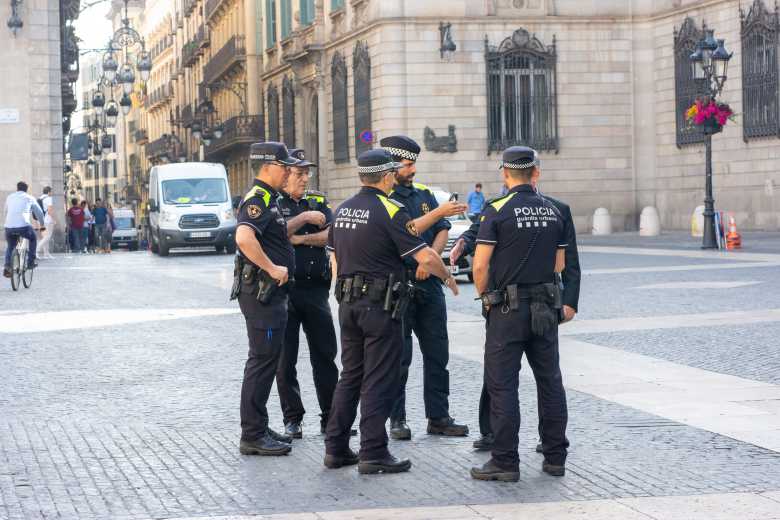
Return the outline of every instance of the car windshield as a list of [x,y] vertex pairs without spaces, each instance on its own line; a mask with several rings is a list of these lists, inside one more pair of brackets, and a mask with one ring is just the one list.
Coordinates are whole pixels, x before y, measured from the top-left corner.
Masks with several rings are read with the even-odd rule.
[[190,204],[219,203],[227,201],[226,185],[224,179],[177,179],[175,180],[163,181],[162,185],[163,197],[164,202],[168,204]]
[[131,217],[115,217],[114,222],[116,225],[116,229],[121,229],[125,230],[134,228],[134,219]]

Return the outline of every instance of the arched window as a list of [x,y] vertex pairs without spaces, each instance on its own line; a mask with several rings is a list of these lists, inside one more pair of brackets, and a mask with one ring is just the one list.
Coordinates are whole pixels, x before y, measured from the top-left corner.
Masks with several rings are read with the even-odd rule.
[[546,46],[534,35],[523,29],[519,29],[497,47],[491,46],[485,41],[486,55],[488,113],[488,151],[497,151],[516,145],[530,146],[538,150],[558,150],[557,95],[556,70],[557,61],[555,37],[551,46]]
[[349,121],[348,118],[347,95],[347,67],[343,56],[340,52],[336,52],[332,60],[331,70],[332,88],[333,132],[334,162],[345,162],[349,160],[348,132]]
[[364,136],[371,136],[371,109],[370,60],[367,42],[357,41],[353,55],[353,70],[354,92],[355,143],[356,155],[372,148],[371,139]]
[[675,89],[676,141],[678,147],[705,142],[705,137],[703,132],[700,128],[689,125],[685,118],[685,114],[705,88],[703,81],[694,79],[693,63],[690,59],[691,54],[695,52],[697,44],[703,37],[704,29],[699,29],[692,18],[687,17],[679,30],[675,29],[674,36],[675,70]]
[[778,76],[780,72],[780,65],[778,61],[778,35],[780,31],[780,21],[777,4],[773,13],[767,11],[762,0],[755,0],[746,17],[740,9],[741,23],[743,103],[743,137],[745,141],[754,138],[773,136],[780,137],[780,91],[778,87]]
[[275,86],[271,85],[268,89],[267,97],[268,109],[268,135],[270,141],[280,141],[279,114],[279,105],[278,92]]
[[295,148],[295,96],[292,83],[289,77],[285,77],[282,84],[282,99],[283,123],[284,141],[288,148]]

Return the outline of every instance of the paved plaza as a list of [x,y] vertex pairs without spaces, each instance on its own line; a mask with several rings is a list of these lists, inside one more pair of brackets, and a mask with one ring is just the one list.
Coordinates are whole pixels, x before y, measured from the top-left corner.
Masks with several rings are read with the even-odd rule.
[[[477,406],[481,385],[484,330],[472,284],[462,280],[460,297],[449,296],[451,351],[451,415],[472,427],[470,438],[432,438],[425,434],[420,356],[416,350],[409,383],[408,414],[414,436],[411,442],[390,441],[393,453],[413,459],[412,471],[401,475],[359,476],[354,467],[327,471],[322,464],[324,451],[307,350],[302,346],[299,370],[307,411],[303,440],[296,441],[291,456],[277,458],[245,457],[238,454],[240,385],[247,348],[243,318],[227,297],[232,280],[231,256],[188,252],[161,259],[144,252],[75,257],[60,255],[40,266],[31,289],[12,293],[7,280],[0,289],[0,519],[154,519],[271,517],[303,520],[380,519],[590,518],[629,519],[780,519],[780,250],[780,234],[745,234],[743,252],[719,253],[699,251],[696,240],[677,233],[646,240],[633,236],[581,237],[582,291],[578,320],[561,328],[561,357],[569,401],[571,450],[564,479],[541,473],[541,456],[536,453],[536,394],[526,365],[521,376],[521,482],[502,484],[471,480],[468,470],[490,457],[470,448],[478,433]],[[283,428],[276,390],[268,403],[273,427]]]

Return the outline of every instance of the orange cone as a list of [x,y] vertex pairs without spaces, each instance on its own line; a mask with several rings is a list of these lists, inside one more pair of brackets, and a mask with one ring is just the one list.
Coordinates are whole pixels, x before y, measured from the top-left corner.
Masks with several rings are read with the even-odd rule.
[[729,214],[729,230],[726,236],[726,248],[729,250],[741,249],[741,235],[738,233],[735,219],[733,214]]

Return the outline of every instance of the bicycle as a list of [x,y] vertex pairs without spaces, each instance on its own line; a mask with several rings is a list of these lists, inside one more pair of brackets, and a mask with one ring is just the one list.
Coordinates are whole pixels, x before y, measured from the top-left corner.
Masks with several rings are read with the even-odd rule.
[[12,254],[11,277],[11,283],[13,291],[17,291],[21,281],[25,288],[29,288],[32,283],[34,269],[28,267],[28,251],[29,243],[27,239],[20,237],[16,247]]

